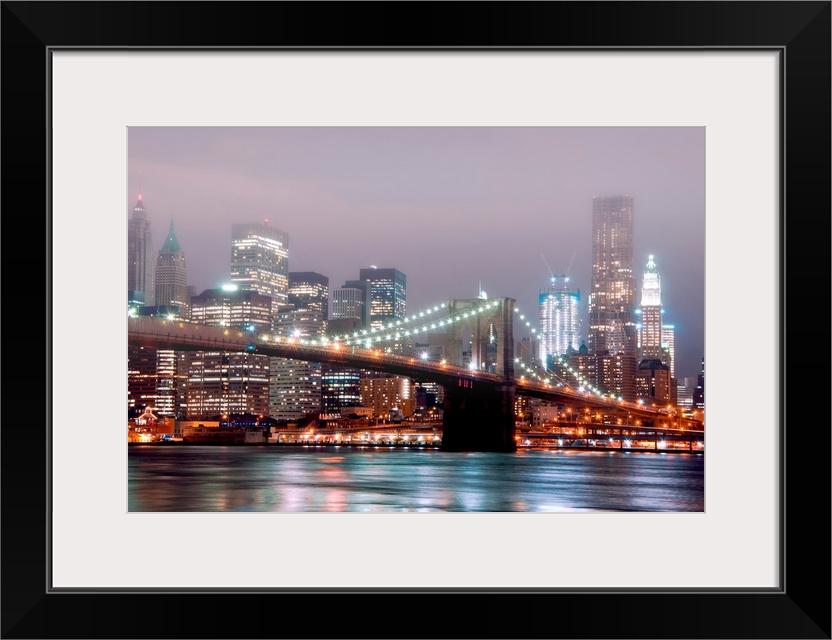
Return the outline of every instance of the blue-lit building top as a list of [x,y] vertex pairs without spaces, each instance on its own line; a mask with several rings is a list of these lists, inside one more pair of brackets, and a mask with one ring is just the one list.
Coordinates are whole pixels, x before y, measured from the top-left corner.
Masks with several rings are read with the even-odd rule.
[[551,277],[548,289],[539,293],[539,355],[541,363],[546,363],[549,356],[565,356],[572,350],[577,351],[581,346],[580,297],[580,290],[572,287],[567,276],[561,275]]

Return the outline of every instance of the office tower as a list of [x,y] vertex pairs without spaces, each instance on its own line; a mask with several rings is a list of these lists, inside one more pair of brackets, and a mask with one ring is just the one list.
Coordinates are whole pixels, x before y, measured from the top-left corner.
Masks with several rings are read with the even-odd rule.
[[[187,401],[187,413],[190,418],[197,419],[226,414],[269,415],[269,358],[255,353],[197,351],[189,354]],[[270,297],[251,291],[242,291],[232,284],[218,289],[207,290],[191,299],[190,317],[192,322],[215,326],[222,326],[249,332],[253,334],[270,330],[272,301]]]
[[288,272],[288,304],[294,305],[296,310],[316,310],[320,312],[324,321],[329,320],[329,278],[315,272]]
[[280,307],[288,303],[288,234],[265,224],[267,223],[232,224],[232,247],[230,277],[231,282],[237,285],[240,290],[256,292],[270,297],[272,301],[272,314],[275,318]]
[[361,398],[363,407],[373,407],[373,414],[375,418],[385,419],[396,419],[396,416],[408,418],[413,415],[415,408],[415,395],[412,382],[410,378],[395,376],[378,375],[371,377],[361,377]]
[[394,322],[406,319],[406,277],[404,273],[392,268],[381,269],[374,267],[360,270],[360,280],[368,283],[369,317],[369,326],[378,329],[389,325]]
[[675,378],[675,325],[662,325],[661,334],[662,335],[661,342],[662,350],[667,356],[669,361],[665,362],[670,368],[670,373],[672,378]]
[[[331,319],[327,328],[330,338],[357,332],[368,327],[368,282],[361,280],[348,280],[340,289],[333,289]],[[342,408],[361,406],[360,385],[361,369],[353,368],[325,363],[322,367],[322,408],[324,413],[331,415],[344,415]]]
[[322,412],[331,415],[344,414],[343,408],[361,406],[360,381],[362,370],[324,363],[322,367],[321,380],[321,398]]
[[595,366],[596,386],[605,393],[620,397],[627,401],[634,401],[637,395],[636,382],[637,362],[635,354],[620,352],[616,354],[603,353],[595,356]]
[[641,316],[640,347],[641,359],[645,360],[657,358],[662,358],[662,312],[660,277],[657,271],[653,255],[650,255],[644,272],[642,281],[640,310]]
[[182,316],[187,318],[190,299],[188,295],[187,274],[185,257],[175,233],[173,219],[171,220],[169,233],[159,252],[156,263],[155,278],[155,306],[180,306]]
[[597,358],[594,354],[590,354],[585,343],[582,343],[577,353],[570,354],[568,358],[568,363],[571,370],[569,373],[563,372],[563,379],[581,381],[578,388],[583,390],[583,386],[588,384],[598,388],[597,367]]
[[332,320],[353,319],[358,320],[359,328],[365,327],[366,315],[365,298],[366,288],[348,287],[346,285],[338,289],[333,289],[332,312]]
[[571,288],[567,275],[552,276],[547,290],[539,292],[539,360],[542,365],[548,366],[552,356],[562,356],[579,349],[581,343],[580,334],[580,290]]
[[589,320],[588,345],[591,352],[598,354],[606,352],[614,355],[620,353],[636,353],[637,347],[635,312],[635,280],[633,270],[633,229],[634,213],[632,196],[593,197],[593,255],[591,292],[589,298]]
[[[179,415],[183,412],[186,400],[187,372],[187,354],[182,352],[130,345],[128,349],[128,409],[130,413],[140,413],[147,406],[158,416],[170,416]],[[136,309],[135,315],[146,317],[156,317],[177,320],[186,318],[181,313],[181,306],[143,306]]]
[[137,203],[128,222],[128,305],[134,306],[141,305],[154,305],[154,276],[155,260],[151,229],[140,193]]
[[[321,413],[321,383],[322,363],[282,358],[270,358],[269,405],[270,417],[280,420],[295,421]],[[320,310],[311,306],[299,310],[293,305],[286,305],[280,309],[274,323],[274,332],[280,336],[301,339],[317,339],[324,335],[326,323]]]
[[357,303],[360,299],[362,312],[361,321],[363,328],[369,328],[370,324],[370,300],[369,291],[370,283],[364,280],[358,279],[356,280],[346,280],[342,288],[347,289],[357,289],[356,298]]
[[704,390],[704,358],[703,356],[701,370],[697,379],[697,384],[693,396],[693,407],[696,409],[705,409]]
[[656,358],[643,358],[639,363],[636,375],[636,384],[637,390],[636,395],[644,399],[649,404],[653,404],[657,406],[664,406],[670,403],[674,405],[678,394],[675,388],[675,381],[671,378],[669,366],[663,363],[661,359]]
[[677,404],[681,407],[692,408],[693,406],[694,393],[698,382],[697,377],[685,377],[677,382]]

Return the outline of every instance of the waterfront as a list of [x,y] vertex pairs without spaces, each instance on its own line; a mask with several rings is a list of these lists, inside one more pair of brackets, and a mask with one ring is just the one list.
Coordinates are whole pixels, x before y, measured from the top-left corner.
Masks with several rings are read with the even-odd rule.
[[128,447],[128,510],[132,512],[209,512],[226,511],[301,512],[505,512],[610,511],[704,512],[704,455],[682,454],[522,449],[515,453],[450,453],[431,448],[353,447],[195,446],[163,446],[141,445]]

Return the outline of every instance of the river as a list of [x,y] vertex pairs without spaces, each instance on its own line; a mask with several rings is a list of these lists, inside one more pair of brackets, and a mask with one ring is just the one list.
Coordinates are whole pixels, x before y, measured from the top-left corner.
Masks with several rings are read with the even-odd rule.
[[230,511],[308,512],[425,512],[704,511],[704,454],[616,452],[521,449],[515,453],[453,453],[429,448],[252,446],[136,445],[128,447],[128,508],[130,512],[207,512]]

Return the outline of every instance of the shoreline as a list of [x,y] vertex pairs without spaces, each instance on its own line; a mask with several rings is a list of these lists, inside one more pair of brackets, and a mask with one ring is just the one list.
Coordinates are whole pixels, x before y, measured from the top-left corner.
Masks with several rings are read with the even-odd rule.
[[[324,444],[304,443],[268,443],[224,442],[178,442],[129,442],[127,446],[156,447],[175,447],[179,446],[188,447],[201,446],[270,447],[304,448],[325,449],[342,448],[382,450],[387,449],[408,449],[442,451],[441,445],[413,444],[396,443],[392,444],[365,444],[343,443],[339,444],[329,443]],[[596,453],[601,452],[623,454],[632,453],[671,454],[683,454],[704,456],[704,451],[692,451],[684,449],[664,449],[660,450],[643,448],[629,448],[625,449],[596,447],[546,447],[526,445],[518,445],[517,451],[533,450],[540,451],[589,452]],[[451,453],[471,453],[479,451],[455,451]]]

